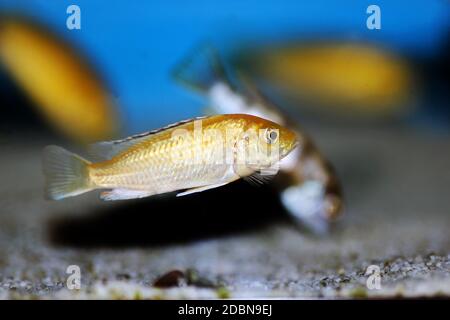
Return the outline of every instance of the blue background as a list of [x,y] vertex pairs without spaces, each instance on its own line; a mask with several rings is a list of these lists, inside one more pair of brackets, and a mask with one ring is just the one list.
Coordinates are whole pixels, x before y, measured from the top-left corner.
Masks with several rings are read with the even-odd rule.
[[[370,40],[388,46],[397,51],[410,55],[430,57],[438,53],[448,35],[450,8],[448,1],[337,1],[323,0],[306,2],[292,0],[280,1],[244,0],[234,1],[104,1],[80,0],[76,1],[20,0],[0,0],[0,9],[25,14],[48,26],[81,49],[98,69],[116,96],[122,113],[126,119],[128,131],[137,132],[200,114],[204,103],[197,97],[172,81],[170,72],[174,65],[199,43],[206,40],[210,41],[226,54],[243,44],[290,40],[297,40],[303,37],[331,37]],[[371,30],[366,29],[366,9],[372,3],[381,7],[382,30]],[[71,3],[81,7],[81,30],[67,30],[66,25],[66,9]]]

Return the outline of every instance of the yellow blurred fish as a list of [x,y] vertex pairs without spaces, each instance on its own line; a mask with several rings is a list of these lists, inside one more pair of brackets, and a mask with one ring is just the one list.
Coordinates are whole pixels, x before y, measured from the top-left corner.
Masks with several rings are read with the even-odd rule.
[[44,172],[47,180],[46,193],[48,198],[55,200],[78,195],[96,189],[112,189],[101,193],[102,200],[117,200],[138,198],[185,189],[189,189],[177,195],[183,195],[219,187],[241,178],[260,179],[256,174],[274,173],[271,169],[296,147],[297,141],[293,132],[273,122],[253,116],[240,114],[231,114],[199,118],[183,121],[158,130],[137,135],[121,140],[100,143],[93,146],[93,153],[105,160],[92,163],[57,146],[47,146],[44,152]]
[[406,103],[410,97],[414,82],[411,69],[406,61],[383,49],[360,43],[321,43],[296,45],[276,48],[267,48],[257,52],[253,50],[241,56],[239,63],[240,67],[279,89],[282,94],[302,103],[298,106],[304,107],[319,106],[325,106],[329,109],[351,114],[384,115],[397,112],[406,107]]
[[37,25],[14,18],[4,18],[0,23],[0,61],[15,80],[33,100],[45,118],[55,127],[68,136],[80,142],[88,142],[111,138],[117,130],[117,123],[113,103],[110,96],[90,68],[71,48]]

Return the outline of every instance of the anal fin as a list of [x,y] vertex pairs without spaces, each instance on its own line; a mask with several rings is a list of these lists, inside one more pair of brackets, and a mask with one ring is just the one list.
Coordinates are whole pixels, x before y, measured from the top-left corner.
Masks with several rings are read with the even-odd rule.
[[150,196],[154,194],[154,192],[153,191],[143,190],[134,190],[117,188],[109,191],[105,191],[100,194],[100,199],[107,201],[124,200],[141,198]]
[[177,194],[176,196],[178,197],[187,195],[215,188],[220,187],[229,183],[231,181],[227,181],[222,183],[209,185],[198,187],[192,188],[185,191]]

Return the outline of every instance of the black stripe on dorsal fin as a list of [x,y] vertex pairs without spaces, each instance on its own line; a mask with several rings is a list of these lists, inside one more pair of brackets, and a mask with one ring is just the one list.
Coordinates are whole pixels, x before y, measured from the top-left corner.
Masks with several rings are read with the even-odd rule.
[[88,146],[89,158],[95,161],[102,161],[110,159],[116,155],[132,146],[141,142],[149,136],[153,135],[172,128],[191,122],[207,118],[208,117],[203,116],[201,117],[197,117],[184,120],[168,125],[164,127],[134,135],[118,140],[106,141],[95,143]]

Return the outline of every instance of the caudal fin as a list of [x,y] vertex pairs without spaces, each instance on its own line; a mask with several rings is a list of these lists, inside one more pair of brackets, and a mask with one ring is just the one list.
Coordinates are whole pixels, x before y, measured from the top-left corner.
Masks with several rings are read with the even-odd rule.
[[208,44],[198,47],[184,60],[177,66],[174,69],[172,73],[175,80],[188,87],[202,93],[206,92],[215,84],[219,82],[224,82],[230,86],[230,82],[227,76],[225,68],[215,48]]
[[53,146],[47,146],[44,150],[43,167],[46,180],[45,194],[47,199],[57,200],[78,195],[86,192],[92,190],[92,186],[90,184],[88,172],[88,165],[90,162],[73,153],[70,152],[60,147],[51,145]]

